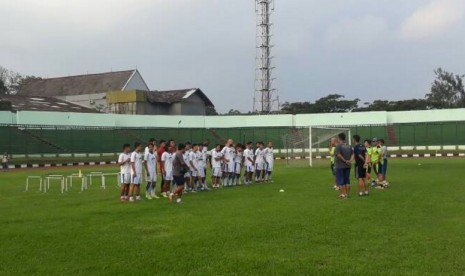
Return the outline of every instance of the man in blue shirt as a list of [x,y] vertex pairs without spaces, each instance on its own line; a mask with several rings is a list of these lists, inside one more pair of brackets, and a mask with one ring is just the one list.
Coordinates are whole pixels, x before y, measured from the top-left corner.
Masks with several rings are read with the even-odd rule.
[[355,172],[355,176],[358,182],[358,190],[359,196],[367,196],[369,193],[368,188],[368,184],[366,180],[367,160],[366,155],[367,151],[364,145],[360,144],[360,135],[354,135],[352,141],[354,145]]

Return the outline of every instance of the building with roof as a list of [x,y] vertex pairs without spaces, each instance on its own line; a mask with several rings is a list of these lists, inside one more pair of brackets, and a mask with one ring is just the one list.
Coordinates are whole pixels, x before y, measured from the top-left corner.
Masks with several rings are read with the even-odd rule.
[[214,107],[212,102],[208,98],[199,88],[167,91],[151,91],[137,69],[131,70],[121,71],[53,78],[39,79],[32,79],[28,81],[22,86],[17,95],[24,97],[54,98],[87,108],[109,113],[128,114],[163,115],[206,115],[206,108]]
[[90,113],[99,113],[96,109],[88,108],[65,101],[56,98],[50,97],[27,97],[15,95],[0,95],[0,110],[3,111],[44,111],[67,112]]
[[107,100],[110,112],[120,114],[142,114],[165,115],[206,115],[207,108],[215,106],[213,104],[208,98],[201,89],[197,88],[166,91],[141,91],[137,90],[131,91],[115,91],[107,93]]

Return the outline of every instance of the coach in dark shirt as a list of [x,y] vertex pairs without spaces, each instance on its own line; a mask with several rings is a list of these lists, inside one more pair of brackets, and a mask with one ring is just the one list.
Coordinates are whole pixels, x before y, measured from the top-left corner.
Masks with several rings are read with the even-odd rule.
[[338,144],[335,150],[335,162],[336,178],[336,182],[339,187],[340,194],[338,198],[344,199],[348,197],[350,186],[350,174],[351,162],[353,158],[353,152],[352,147],[346,144],[346,136],[343,132],[338,135]]
[[185,151],[185,146],[184,144],[180,144],[179,143],[177,152],[175,154],[173,162],[173,177],[177,187],[175,191],[169,196],[170,201],[173,201],[174,197],[177,197],[176,202],[179,203],[181,202],[182,194],[184,189],[185,179],[184,175],[189,169],[188,165],[185,163],[183,155]]

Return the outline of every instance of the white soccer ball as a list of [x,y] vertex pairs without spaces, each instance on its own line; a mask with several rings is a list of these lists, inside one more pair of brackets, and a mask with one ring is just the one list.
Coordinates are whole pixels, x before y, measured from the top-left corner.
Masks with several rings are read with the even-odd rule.
[[418,166],[421,166],[423,164],[419,163],[418,162]]
[[281,188],[280,192],[284,192],[283,188],[282,190]]

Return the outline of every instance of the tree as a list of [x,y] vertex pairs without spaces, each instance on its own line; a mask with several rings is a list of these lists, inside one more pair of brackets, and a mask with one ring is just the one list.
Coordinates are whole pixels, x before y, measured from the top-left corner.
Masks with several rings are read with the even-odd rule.
[[218,115],[218,113],[215,108],[214,106],[206,106],[206,115],[209,116]]
[[234,109],[230,109],[228,113],[226,114],[229,115],[239,115],[242,113],[239,111]]
[[13,95],[18,93],[23,85],[29,81],[32,80],[36,79],[40,79],[40,78],[33,76],[25,76],[21,74],[7,69],[1,66],[0,67],[0,94],[13,94]]
[[4,81],[1,78],[0,81],[0,95],[3,95],[8,94],[8,90],[6,86],[5,85]]
[[397,111],[420,110],[428,110],[428,101],[425,99],[411,99],[409,100],[394,101],[380,100],[376,100],[372,103],[366,103],[367,106],[354,109],[355,112],[366,111]]
[[357,108],[358,106],[359,99],[349,100],[345,100],[343,95],[335,94],[331,94],[323,98],[318,99],[315,103],[307,102],[298,102],[292,103],[286,102],[283,104],[281,109],[282,113],[289,114],[316,113],[326,113],[345,112],[349,112]]
[[455,75],[442,69],[443,68],[439,68],[434,71],[436,78],[433,83],[431,88],[431,92],[425,95],[427,100],[429,108],[433,109],[454,108],[458,108],[465,107],[465,91],[463,81],[464,75]]

